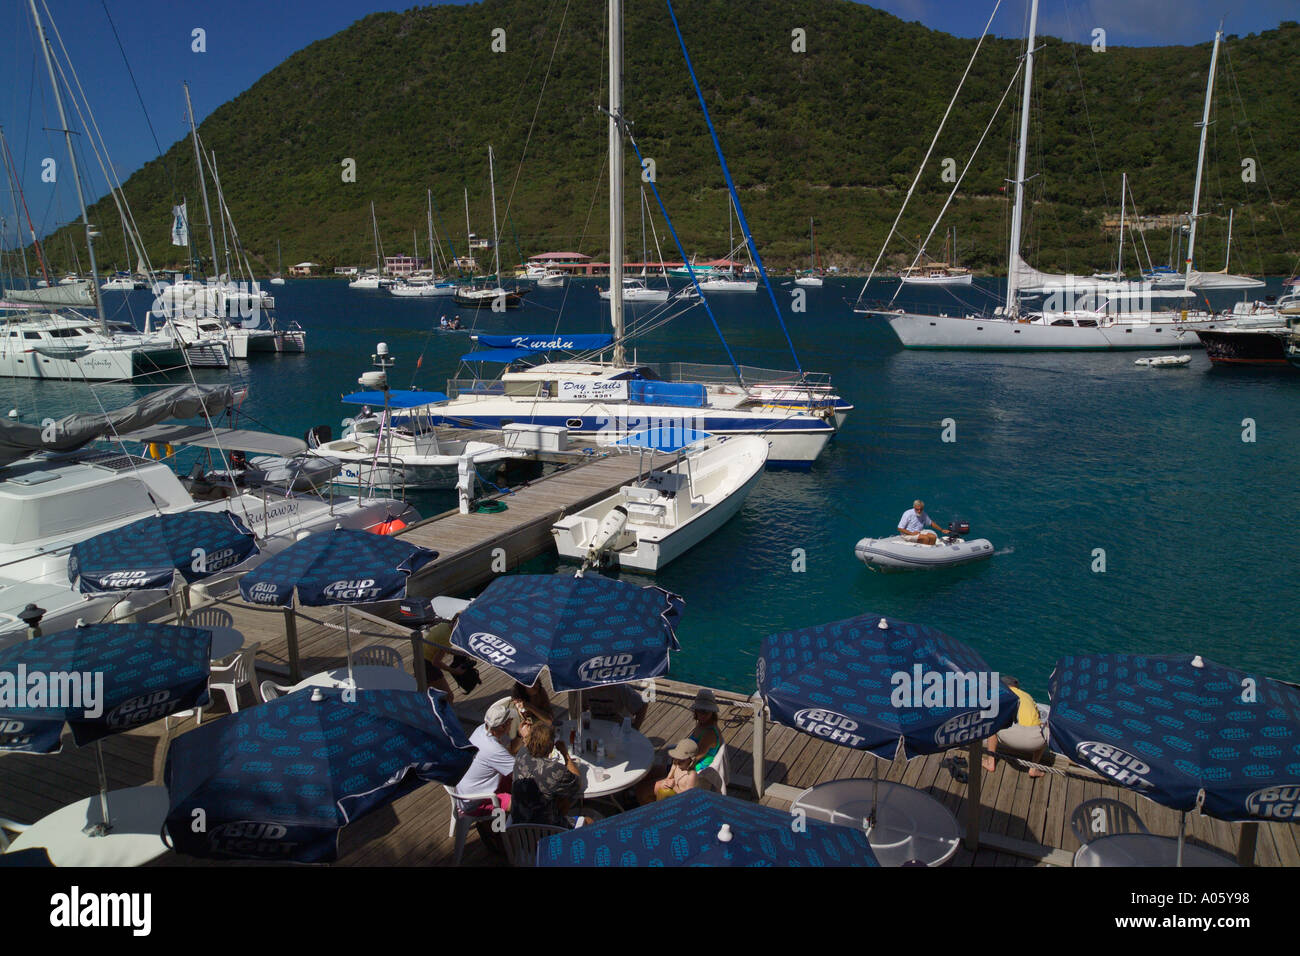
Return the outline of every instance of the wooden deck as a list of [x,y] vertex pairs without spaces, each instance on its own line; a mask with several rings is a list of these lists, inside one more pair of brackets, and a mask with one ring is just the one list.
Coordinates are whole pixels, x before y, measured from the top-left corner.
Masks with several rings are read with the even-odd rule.
[[[632,480],[651,463],[651,455],[600,450],[586,461],[515,488],[498,498],[508,509],[496,514],[460,514],[454,510],[422,521],[399,533],[402,538],[438,552],[440,556],[413,576],[409,588],[412,594],[429,596],[464,593],[552,548],[551,526],[562,516],[581,509],[609,495]],[[655,464],[668,459],[667,455],[655,455]]]
[[[975,854],[961,848],[950,866],[1026,866],[1045,863],[1068,864],[1078,844],[1069,827],[1069,814],[1081,801],[1104,794],[1135,807],[1152,833],[1176,835],[1178,815],[1058,758],[1056,767],[1064,772],[1036,778],[1002,761],[984,780],[980,827],[983,843]],[[821,781],[875,774],[929,791],[965,822],[965,750],[901,762],[882,761],[770,723],[766,727],[765,804],[784,809],[798,791]],[[448,835],[449,803],[442,786],[427,785],[348,827],[342,835],[339,865],[394,866],[451,865],[454,844]],[[97,791],[92,747],[77,749],[68,739],[64,753],[47,756],[8,754],[0,758],[0,816],[27,823]],[[162,724],[106,739],[104,746],[109,783],[112,789],[160,781]],[[715,690],[721,709],[720,722],[730,755],[731,795],[753,799],[753,722],[750,701],[735,694]],[[661,750],[687,735],[693,725],[689,707],[697,687],[661,679],[641,731]],[[297,620],[299,647],[304,674],[339,666],[345,661],[339,612],[310,610]],[[272,665],[286,662],[285,616],[235,603],[228,605],[247,640],[260,642],[259,662]],[[1258,825],[1257,865],[1300,866],[1300,826],[1270,823]],[[480,664],[483,682],[471,696],[457,696],[454,706],[467,730],[480,720],[490,702],[506,694],[511,682],[500,672]],[[382,642],[399,650],[409,667],[411,652],[407,631],[378,618],[353,612],[353,647]],[[1194,815],[1188,817],[1189,840],[1235,855],[1241,826]],[[471,830],[462,863],[466,865],[500,865]],[[161,866],[208,864],[168,853],[154,863]],[[1037,860],[990,846],[994,842],[1027,851],[1042,844]],[[225,704],[215,704],[211,719],[222,719]],[[180,734],[195,726],[189,719],[173,731]],[[245,706],[255,706],[245,690]]]

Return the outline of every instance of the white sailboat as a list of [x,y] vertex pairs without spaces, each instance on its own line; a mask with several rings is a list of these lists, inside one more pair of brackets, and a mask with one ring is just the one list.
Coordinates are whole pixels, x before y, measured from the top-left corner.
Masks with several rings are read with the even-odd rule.
[[810,287],[820,287],[824,285],[817,252],[815,233],[815,221],[810,217],[810,264],[807,272],[796,277],[795,284],[799,286]]
[[348,288],[356,290],[378,290],[393,285],[393,279],[382,275],[383,266],[381,256],[376,214],[373,201],[371,207],[376,268],[372,271],[368,271],[359,275],[348,283]]
[[[1189,348],[1197,343],[1190,329],[1223,327],[1232,319],[1185,311],[1154,312],[1151,304],[1164,296],[1181,303],[1192,295],[1185,289],[1162,292],[1142,283],[1118,283],[1089,276],[1057,275],[1035,271],[1021,257],[1026,161],[1039,0],[1032,0],[1026,48],[1013,207],[1008,255],[1009,265],[1005,306],[990,314],[947,315],[875,308],[856,310],[885,318],[905,348],[975,350],[1087,350]],[[1047,296],[1041,312],[1022,308],[1021,297],[1037,293]]]
[[273,285],[284,285],[285,281],[282,272],[281,243],[277,238],[277,269],[275,275],[270,278],[269,282]]
[[736,514],[762,476],[769,449],[767,441],[757,436],[742,436],[720,441],[700,432],[675,437],[667,447],[657,433],[630,436],[623,444],[680,452],[676,459],[663,467],[647,469],[645,475],[597,503],[558,520],[551,529],[560,556],[599,568],[611,566],[653,574],[719,529]]

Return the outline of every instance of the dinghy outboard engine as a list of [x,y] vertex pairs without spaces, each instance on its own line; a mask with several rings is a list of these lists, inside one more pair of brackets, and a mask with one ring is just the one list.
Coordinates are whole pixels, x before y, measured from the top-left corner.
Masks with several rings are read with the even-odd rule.
[[964,537],[970,533],[970,526],[969,522],[963,519],[955,519],[950,522],[947,531],[948,536]]
[[315,449],[332,440],[332,430],[329,425],[324,424],[311,427],[306,433],[304,438],[309,448]]
[[604,552],[614,548],[626,527],[628,519],[628,511],[621,505],[616,505],[605,517],[592,537],[587,550],[585,565],[598,565]]

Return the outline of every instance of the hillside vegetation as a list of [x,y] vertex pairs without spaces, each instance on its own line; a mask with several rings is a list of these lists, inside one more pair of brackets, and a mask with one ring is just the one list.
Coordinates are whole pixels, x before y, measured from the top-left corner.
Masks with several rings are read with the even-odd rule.
[[[605,75],[605,12],[602,0],[569,0],[551,0],[489,0],[472,6],[438,6],[370,16],[292,56],[201,123],[201,136],[218,157],[222,183],[243,242],[261,268],[274,268],[277,237],[286,263],[373,264],[369,203],[374,200],[386,253],[410,252],[415,229],[425,250],[425,188],[433,189],[440,229],[464,252],[466,189],[473,232],[491,234],[486,147],[494,146],[504,265],[517,263],[515,235],[524,256],[560,249],[607,255]],[[809,217],[814,217],[824,261],[853,269],[871,265],[975,44],[846,0],[681,0],[676,11],[763,259],[777,269],[806,265]],[[1189,211],[1211,36],[1199,47],[1091,49],[1046,37],[1037,65],[1026,257],[1041,269],[1091,271],[1114,263],[1115,239],[1102,220],[1118,214],[1120,173],[1127,172],[1140,213],[1169,214]],[[1300,26],[1288,22],[1279,29],[1225,42],[1203,200],[1198,266],[1222,268],[1228,208],[1235,209],[1233,271],[1291,273],[1298,256],[1300,156],[1289,141],[1300,78]],[[728,252],[725,185],[664,4],[627,3],[625,109],[642,152],[655,160],[659,186],[688,252],[711,258]],[[962,263],[980,270],[1003,271],[1018,89],[1009,96],[929,251],[941,257],[944,226],[956,226]],[[989,40],[974,68],[890,251],[904,254],[924,234],[951,186],[940,179],[944,157],[963,167],[1016,68],[1022,41]],[[125,189],[156,265],[182,259],[168,241],[171,205],[185,195],[207,254],[191,144],[184,139],[130,177]],[[100,262],[128,266],[112,205],[100,202],[91,215],[102,231]],[[640,256],[638,166],[629,148],[627,171],[628,252]],[[1168,258],[1169,230],[1146,234],[1156,263]],[[55,235],[47,245],[56,268],[69,268],[66,239]],[[793,29],[806,30],[807,53],[791,51]],[[1241,180],[1244,156],[1258,164],[1255,183]],[[493,29],[505,29],[506,53],[491,51]],[[356,183],[342,182],[343,159],[356,160]],[[678,258],[658,221],[665,259]]]

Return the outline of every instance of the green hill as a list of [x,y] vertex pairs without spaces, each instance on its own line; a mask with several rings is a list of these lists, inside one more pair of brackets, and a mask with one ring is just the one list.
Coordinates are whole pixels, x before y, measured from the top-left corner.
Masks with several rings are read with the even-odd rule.
[[[425,188],[430,188],[458,252],[465,242],[465,188],[474,232],[489,235],[487,145],[494,145],[504,265],[516,263],[514,232],[525,256],[555,249],[607,254],[606,161],[604,3],[572,0],[561,31],[562,3],[531,0],[487,0],[472,6],[439,6],[371,16],[297,53],[202,122],[201,136],[218,157],[222,183],[243,242],[255,260],[273,269],[278,237],[286,264],[308,259],[326,265],[374,262],[368,208],[375,201],[386,253],[409,252],[414,229],[424,250]],[[846,0],[760,0],[743,5],[715,0],[678,3],[682,28],[761,252],[769,266],[791,268],[807,261],[809,216],[815,216],[823,260],[848,268],[870,266],[976,42],[959,39]],[[1198,47],[1091,49],[1048,38],[1041,41],[1030,162],[1033,200],[1028,217],[1028,259],[1042,269],[1092,271],[1113,261],[1115,240],[1101,221],[1118,213],[1120,173],[1127,172],[1140,213],[1181,213],[1189,210],[1210,44]],[[1289,119],[1300,88],[1300,24],[1225,43],[1205,186],[1198,266],[1221,268],[1228,208],[1235,208],[1233,270],[1289,274],[1298,257],[1300,157],[1288,141]],[[727,252],[727,206],[723,180],[664,4],[627,4],[625,108],[643,152],[656,160],[659,186],[689,253],[711,258]],[[1003,270],[1018,89],[1009,96],[944,223],[957,227],[961,262],[977,269]],[[904,253],[927,229],[950,187],[939,178],[943,157],[964,164],[1016,67],[1020,41],[990,40],[975,66],[891,250]],[[132,175],[124,188],[157,265],[178,259],[168,240],[170,206],[184,193],[195,221],[201,218],[191,145],[185,139]],[[128,265],[110,203],[91,211],[102,232],[100,261]],[[640,252],[637,167],[630,150],[627,163],[629,251]],[[1168,229],[1146,234],[1157,264],[1168,259]],[[57,235],[47,244],[57,268],[68,267],[66,241]],[[1241,158],[1257,160],[1258,180],[1242,183]],[[791,30],[807,30],[807,53],[791,52]],[[491,31],[505,28],[507,52],[491,52]],[[343,159],[356,159],[357,182],[342,182]],[[930,251],[942,255],[942,227]]]

